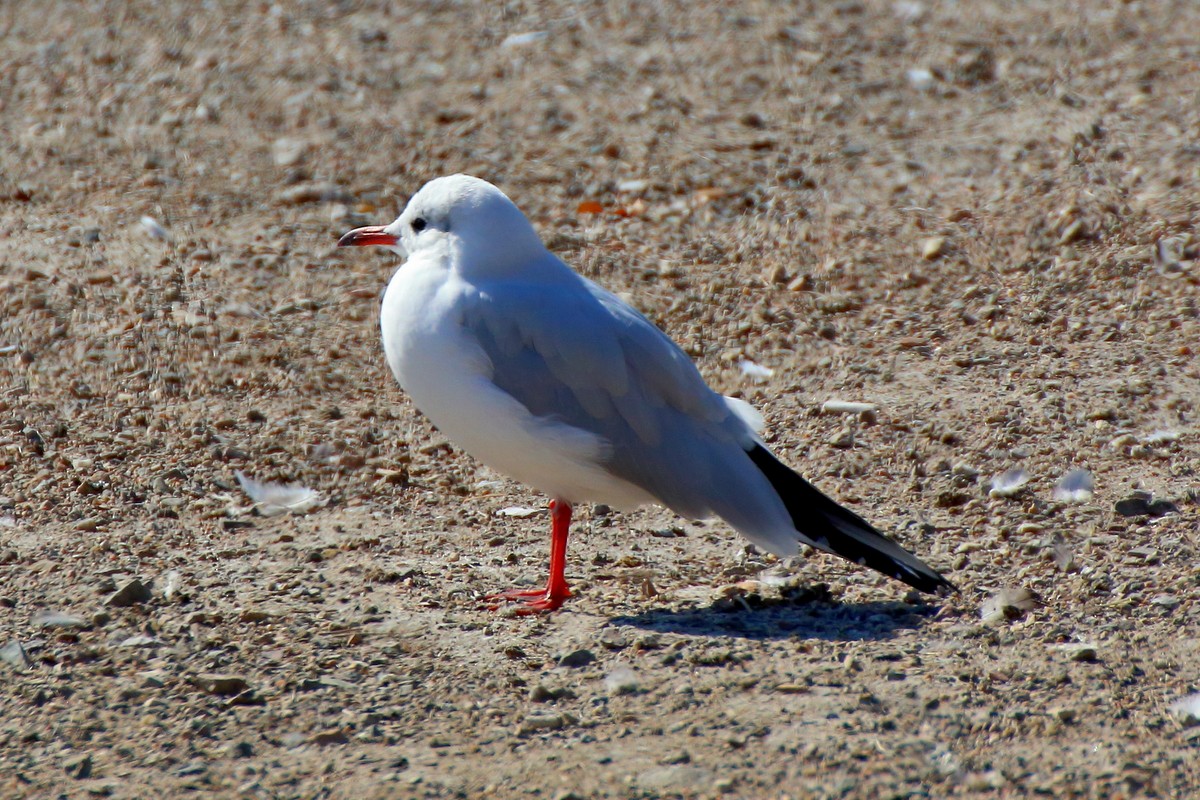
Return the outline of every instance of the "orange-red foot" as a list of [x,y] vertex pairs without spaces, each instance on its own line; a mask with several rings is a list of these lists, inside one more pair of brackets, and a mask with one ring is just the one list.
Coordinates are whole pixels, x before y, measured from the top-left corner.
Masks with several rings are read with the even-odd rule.
[[[516,589],[488,596],[487,600],[520,601],[522,606],[514,610],[517,615],[529,615],[559,609],[571,595],[565,576],[565,558],[572,512],[571,503],[556,498],[550,504],[552,521],[550,562],[547,586],[543,589]],[[495,611],[500,607],[498,603],[488,607]]]
[[[514,589],[486,596],[485,601],[521,601],[521,606],[513,610],[518,615],[523,616],[556,610],[572,595],[565,587],[561,591],[553,592],[545,588],[533,589]],[[501,608],[501,603],[494,603],[487,606],[489,610],[497,610]]]

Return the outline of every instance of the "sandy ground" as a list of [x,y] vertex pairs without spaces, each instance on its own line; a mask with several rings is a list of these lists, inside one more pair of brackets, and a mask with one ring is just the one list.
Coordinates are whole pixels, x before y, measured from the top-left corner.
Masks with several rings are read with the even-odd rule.
[[[1199,414],[1200,8],[1192,1],[1007,2],[914,0],[750,3],[262,3],[8,2],[0,10],[0,723],[0,797],[472,798],[1185,797],[1200,793],[1200,735],[1171,704],[1200,689]],[[499,513],[545,500],[477,465],[429,426],[386,374],[377,331],[378,294],[397,262],[390,253],[335,250],[336,236],[355,225],[388,221],[426,179],[464,170],[504,187],[564,259],[639,307],[688,349],[713,385],[762,409],[772,447],[815,482],[940,569],[963,590],[944,602],[814,553],[782,563],[752,551],[723,524],[685,522],[657,509],[625,514],[583,510],[567,573],[579,595],[560,613],[530,620],[482,609],[485,592],[545,579],[548,518]],[[312,487],[321,503],[305,515],[262,515],[237,484],[238,474]],[[1072,502],[1054,496],[1055,482],[1071,468],[1089,471],[1095,495]],[[1021,468],[1029,482],[1012,497],[990,497],[993,476]],[[868,419],[820,411],[830,398],[875,403]],[[738,367],[746,358],[774,372],[758,383]]]

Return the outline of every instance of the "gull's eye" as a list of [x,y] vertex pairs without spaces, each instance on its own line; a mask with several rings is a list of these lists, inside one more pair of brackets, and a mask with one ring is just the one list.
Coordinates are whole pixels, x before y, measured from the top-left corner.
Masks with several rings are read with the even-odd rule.
[[424,230],[427,224],[424,218],[418,217],[411,222],[411,227],[413,231],[418,233],[423,230]]

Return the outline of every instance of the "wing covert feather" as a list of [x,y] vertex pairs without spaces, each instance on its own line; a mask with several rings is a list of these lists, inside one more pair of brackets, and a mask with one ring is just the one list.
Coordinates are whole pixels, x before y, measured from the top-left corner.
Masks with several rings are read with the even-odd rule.
[[599,436],[611,444],[602,467],[615,476],[640,487],[677,512],[692,518],[706,516],[723,494],[745,490],[730,474],[733,461],[745,458],[744,449],[756,437],[741,415],[734,414],[724,398],[709,389],[688,357],[671,340],[631,307],[584,278],[558,285],[494,284],[464,305],[462,324],[492,363],[492,382],[539,417],[547,417]]

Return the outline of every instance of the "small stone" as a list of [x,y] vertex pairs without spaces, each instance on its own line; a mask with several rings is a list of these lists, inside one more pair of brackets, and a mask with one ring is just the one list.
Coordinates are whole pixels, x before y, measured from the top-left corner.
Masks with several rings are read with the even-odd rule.
[[662,647],[661,636],[656,633],[646,633],[639,636],[634,642],[634,648],[638,650],[652,650]]
[[239,616],[239,621],[246,623],[259,623],[268,621],[274,618],[276,614],[266,609],[258,608],[247,608],[242,611]]
[[1150,516],[1159,517],[1178,512],[1178,508],[1174,502],[1162,499],[1151,501],[1149,506]]
[[712,784],[713,776],[709,770],[685,764],[660,767],[644,772],[637,776],[637,782],[639,787],[647,789],[675,792],[690,792]]
[[146,648],[160,646],[163,642],[151,636],[138,634],[127,638],[118,643],[117,647],[128,648]]
[[162,670],[149,670],[137,673],[142,682],[142,686],[146,688],[163,688],[166,684],[167,673]]
[[264,698],[252,689],[246,689],[228,700],[228,706],[264,706],[266,702]]
[[539,683],[533,686],[529,693],[529,700],[532,702],[548,702],[557,699],[558,694],[543,684]]
[[77,780],[83,780],[89,778],[92,773],[93,763],[90,754],[80,754],[70,758],[64,763],[63,767],[68,776]]
[[312,743],[321,746],[325,746],[348,743],[349,739],[346,730],[340,727],[319,732],[311,736],[309,740]]
[[854,446],[855,438],[854,429],[848,428],[843,428],[832,435],[827,439],[827,443],[833,447],[840,449],[849,449]]
[[836,400],[828,400],[823,403],[821,407],[822,413],[831,414],[838,414],[861,415],[868,412],[873,412],[877,411],[877,405],[872,403]]
[[272,145],[272,155],[274,163],[280,167],[289,167],[296,166],[304,160],[308,149],[308,143],[302,140],[293,138],[281,138],[274,141]]
[[1097,650],[1095,646],[1086,644],[1072,648],[1069,653],[1070,660],[1074,662],[1087,663],[1097,662],[1098,658]]
[[945,250],[946,241],[945,237],[938,236],[925,239],[922,244],[921,249],[922,258],[926,260],[933,260],[944,254]]
[[1087,232],[1084,221],[1080,219],[1076,219],[1064,228],[1061,233],[1058,242],[1059,246],[1071,244],[1079,240],[1085,236]]
[[969,502],[973,498],[970,494],[960,491],[946,490],[938,493],[934,500],[934,504],[940,508],[952,508],[962,506]]
[[800,694],[807,693],[811,690],[809,686],[803,684],[791,683],[782,683],[775,686],[775,691],[785,694]]
[[691,763],[691,758],[690,753],[686,750],[680,750],[675,752],[669,753],[660,760],[660,763],[665,765],[686,764]]
[[195,682],[203,690],[211,694],[230,696],[240,694],[250,687],[245,679],[237,675],[218,673],[204,673],[196,676]]
[[985,792],[994,791],[1003,787],[1005,783],[1005,779],[1002,773],[996,770],[986,770],[988,771],[970,773],[965,777],[964,784],[966,788],[973,792]]
[[147,602],[151,599],[151,589],[136,578],[129,581],[119,588],[104,604],[110,607],[128,607]]
[[1175,609],[1182,603],[1177,596],[1169,594],[1159,594],[1150,599],[1150,603],[1168,611]]
[[562,729],[566,724],[566,719],[563,714],[551,713],[549,714],[532,714],[527,716],[519,726],[517,733],[523,736],[539,731]]
[[89,623],[82,618],[61,612],[43,611],[35,614],[32,621],[37,627],[56,629],[84,629],[89,627]]
[[309,203],[338,201],[346,202],[352,199],[336,186],[331,184],[314,183],[305,183],[292,186],[282,191],[276,196],[278,202],[284,205],[300,205]]
[[582,667],[592,663],[596,660],[595,656],[590,650],[584,649],[578,649],[563,656],[558,659],[557,665],[561,667],[574,668]]
[[8,664],[18,670],[23,670],[29,667],[32,663],[24,647],[19,641],[14,640],[0,648],[0,660]]
[[1178,508],[1173,502],[1161,499],[1155,500],[1150,492],[1139,490],[1132,492],[1129,496],[1118,501],[1114,505],[1114,510],[1122,516],[1130,517],[1137,516],[1149,516],[1158,517],[1177,512]]
[[303,745],[308,739],[304,734],[296,731],[292,731],[280,735],[280,741],[283,746],[287,748],[294,748]]
[[1114,510],[1119,514],[1126,517],[1139,516],[1144,516],[1149,514],[1149,502],[1151,495],[1146,492],[1135,492],[1129,496],[1118,501],[1114,505]]
[[605,687],[609,694],[616,696],[632,694],[636,693],[640,687],[638,676],[630,667],[621,666],[616,668],[605,677]]
[[233,758],[247,758],[251,757],[255,754],[255,750],[252,744],[243,740],[228,744],[227,751],[228,755]]
[[780,285],[787,284],[790,278],[785,267],[779,264],[775,264],[768,268],[764,273],[764,279],[766,283],[774,285]]
[[620,650],[628,647],[628,640],[624,634],[619,630],[614,628],[607,628],[602,630],[597,639],[599,644],[609,650]]

